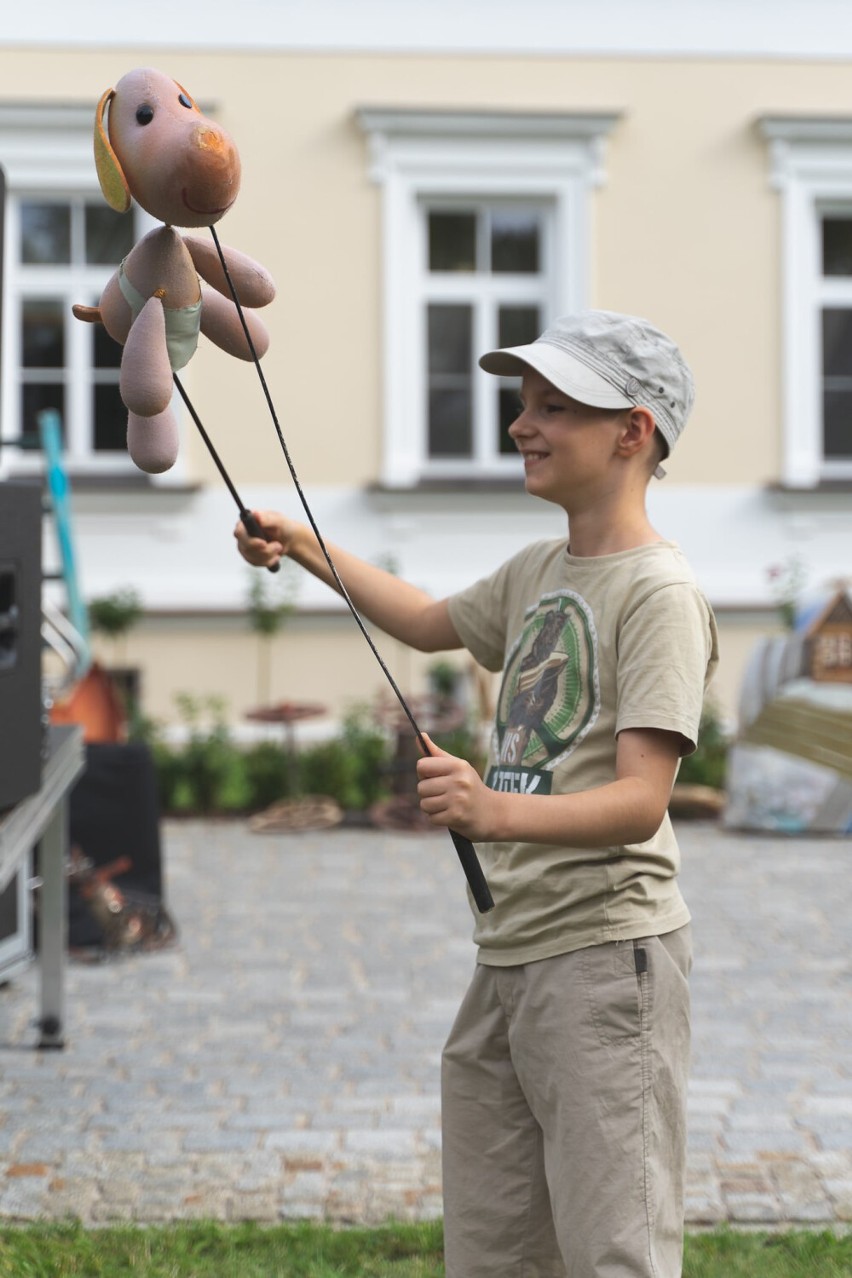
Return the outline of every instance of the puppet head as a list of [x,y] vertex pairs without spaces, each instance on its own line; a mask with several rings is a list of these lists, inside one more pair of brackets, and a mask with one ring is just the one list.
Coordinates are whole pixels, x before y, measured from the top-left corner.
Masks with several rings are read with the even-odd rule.
[[100,99],[95,122],[95,149],[98,177],[107,202],[120,213],[129,210],[131,197],[150,215],[167,224],[185,227],[211,226],[219,220],[236,200],[240,182],[240,161],[234,142],[223,128],[205,117],[189,94],[176,81],[158,71],[144,67],[127,73]]

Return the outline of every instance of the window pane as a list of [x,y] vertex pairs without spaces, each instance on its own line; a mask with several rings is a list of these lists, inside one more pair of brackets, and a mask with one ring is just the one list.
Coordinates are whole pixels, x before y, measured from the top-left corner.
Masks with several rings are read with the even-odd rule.
[[823,440],[824,452],[827,459],[849,459],[852,455],[852,310],[833,308],[823,310]]
[[521,406],[519,400],[517,389],[502,386],[498,391],[498,450],[501,455],[507,456],[517,456],[517,447],[507,431],[519,415]]
[[822,222],[822,273],[827,276],[852,276],[852,217],[823,217]]
[[[501,306],[498,312],[498,343],[500,347],[523,345],[533,341],[541,332],[541,318],[539,308],[535,306]],[[520,408],[519,394],[521,385],[521,378],[500,378],[496,385],[497,407],[496,421],[498,436],[498,452],[504,456],[517,455],[516,446],[508,434],[508,428],[519,414]]]
[[85,212],[86,262],[93,265],[105,264],[114,265],[123,260],[133,247],[134,237],[133,217],[116,212],[108,206],[99,204],[86,204]]
[[38,430],[37,414],[44,409],[52,408],[59,412],[61,434],[64,442],[64,384],[56,382],[26,384],[22,385],[22,433],[19,447],[26,449],[40,449],[40,438]]
[[498,314],[498,343],[500,347],[522,345],[534,341],[541,333],[541,322],[539,308],[535,306],[500,306]]
[[469,387],[457,389],[432,389],[429,393],[429,456],[435,458],[470,457],[472,449],[472,405]]
[[491,257],[492,271],[496,273],[537,273],[540,269],[540,220],[537,213],[530,211],[508,211],[494,210],[491,220]]
[[433,272],[471,272],[476,270],[476,214],[472,212],[433,212],[429,213],[428,221],[429,255],[429,270]]
[[126,442],[127,420],[127,411],[120,398],[118,384],[95,385],[93,393],[94,435],[93,443],[95,451],[124,451]]
[[459,373],[470,376],[472,341],[471,335],[472,309],[470,305],[455,305],[431,304],[428,308],[428,367],[430,375],[453,374]]
[[852,380],[852,309],[826,308],[823,312],[823,374],[826,379],[845,378]]
[[428,443],[430,457],[464,457],[472,455],[472,306],[433,304],[428,307]]
[[24,201],[21,205],[21,260],[24,265],[69,264],[71,259],[71,210],[67,204]]
[[24,299],[22,311],[22,360],[24,368],[62,368],[65,361],[64,324],[63,304],[59,299]]
[[823,424],[824,454],[827,460],[852,460],[852,388],[845,391],[825,391],[823,398],[824,411]]

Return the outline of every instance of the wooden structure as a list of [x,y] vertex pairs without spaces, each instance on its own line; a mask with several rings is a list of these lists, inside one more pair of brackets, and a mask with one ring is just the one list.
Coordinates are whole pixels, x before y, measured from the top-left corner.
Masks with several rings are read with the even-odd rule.
[[806,666],[809,677],[817,682],[835,682],[852,683],[852,599],[841,587],[808,628],[805,635],[805,654]]

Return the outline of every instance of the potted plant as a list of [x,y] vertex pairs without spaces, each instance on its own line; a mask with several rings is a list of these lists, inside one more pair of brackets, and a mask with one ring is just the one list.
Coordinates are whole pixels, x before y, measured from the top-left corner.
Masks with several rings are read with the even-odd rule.
[[113,659],[108,671],[124,702],[129,718],[134,718],[139,712],[141,693],[139,668],[127,665],[126,639],[129,632],[138,622],[143,612],[141,601],[136,591],[128,586],[105,596],[98,597],[90,601],[87,606],[90,627],[93,633],[107,636],[113,651]]

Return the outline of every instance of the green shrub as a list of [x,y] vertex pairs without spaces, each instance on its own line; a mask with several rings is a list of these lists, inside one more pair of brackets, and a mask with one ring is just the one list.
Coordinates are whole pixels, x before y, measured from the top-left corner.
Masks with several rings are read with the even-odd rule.
[[224,704],[215,697],[200,698],[181,693],[177,700],[180,715],[188,730],[187,740],[179,746],[165,742],[158,726],[147,722],[145,736],[156,766],[162,811],[176,815],[257,812],[280,800],[315,793],[333,798],[345,809],[365,810],[387,794],[386,773],[390,750],[386,736],[371,723],[367,710],[357,706],[346,715],[340,736],[290,753],[281,741],[263,741],[242,749],[234,742],[224,719]]
[[259,811],[282,799],[293,797],[298,791],[298,767],[280,744],[274,741],[261,741],[247,748],[242,753],[242,761],[248,794],[246,806],[249,811]]
[[358,785],[358,762],[340,738],[320,743],[299,752],[297,760],[300,787],[302,794],[321,794],[335,799],[343,808],[357,808],[361,806],[361,792]]
[[376,727],[367,708],[357,705],[350,709],[344,717],[342,738],[345,748],[355,760],[355,776],[359,801],[349,806],[364,810],[388,795],[387,770],[392,752],[390,742],[386,734]]
[[387,794],[386,772],[390,749],[383,733],[371,725],[363,709],[355,708],[345,718],[341,735],[330,741],[324,741],[299,752],[299,784],[303,794],[328,795],[344,808],[362,812]]
[[241,781],[239,753],[231,738],[225,719],[225,703],[218,697],[196,697],[183,693],[176,698],[180,714],[189,730],[188,741],[181,747],[158,746],[155,755],[160,777],[162,802],[167,811],[205,813],[233,810],[246,801],[246,793]]
[[679,783],[703,785],[722,790],[726,783],[727,759],[730,742],[717,709],[712,703],[707,703],[704,708],[699,729],[699,741],[696,751],[682,760],[677,779]]
[[479,743],[476,732],[469,726],[464,725],[449,732],[437,733],[433,736],[434,743],[440,748],[467,761],[482,775],[485,769],[486,757]]

